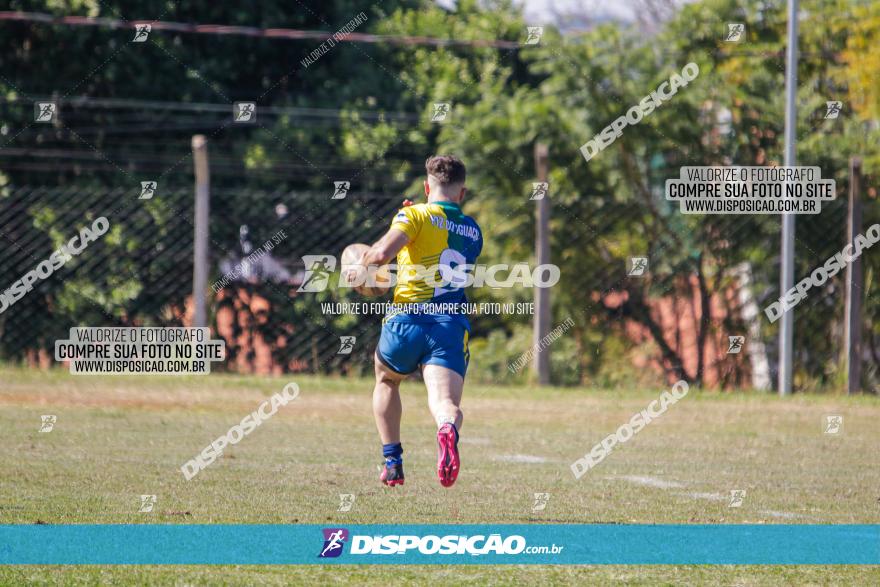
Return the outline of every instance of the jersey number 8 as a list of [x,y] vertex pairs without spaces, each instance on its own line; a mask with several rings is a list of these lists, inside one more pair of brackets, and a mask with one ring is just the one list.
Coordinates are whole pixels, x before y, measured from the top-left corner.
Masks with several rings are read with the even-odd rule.
[[436,297],[446,293],[458,290],[465,285],[467,278],[467,271],[460,267],[466,264],[466,258],[462,253],[454,249],[447,248],[440,255],[438,268],[441,280],[445,287],[435,287],[434,296]]

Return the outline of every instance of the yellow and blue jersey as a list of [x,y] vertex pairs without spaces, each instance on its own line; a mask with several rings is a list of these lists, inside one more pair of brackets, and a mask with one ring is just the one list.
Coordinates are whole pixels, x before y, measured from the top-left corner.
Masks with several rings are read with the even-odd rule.
[[[467,264],[473,266],[482,250],[483,243],[482,232],[474,219],[464,214],[458,205],[450,202],[433,202],[413,205],[400,209],[390,226],[403,232],[411,239],[397,254],[397,282],[393,300],[395,304],[461,304],[467,301],[463,288],[454,283],[445,283],[438,270],[433,280],[429,282],[417,268],[447,267],[452,268]],[[463,315],[454,317],[441,313],[422,315],[402,313],[388,319],[395,321],[436,322],[457,318],[467,322]]]

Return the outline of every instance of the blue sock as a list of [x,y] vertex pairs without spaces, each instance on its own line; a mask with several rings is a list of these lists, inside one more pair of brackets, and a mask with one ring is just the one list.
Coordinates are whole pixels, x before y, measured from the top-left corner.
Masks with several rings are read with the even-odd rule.
[[398,463],[402,463],[402,444],[398,442],[399,443],[387,444],[383,444],[383,455],[387,462]]

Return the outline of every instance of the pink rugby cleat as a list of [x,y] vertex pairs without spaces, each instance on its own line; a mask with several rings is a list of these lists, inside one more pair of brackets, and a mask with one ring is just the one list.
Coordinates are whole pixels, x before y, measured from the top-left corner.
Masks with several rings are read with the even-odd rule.
[[438,463],[437,467],[438,477],[442,486],[449,487],[455,483],[458,475],[460,464],[459,454],[457,449],[458,435],[454,425],[450,423],[446,423],[438,430],[437,437],[439,447],[438,452]]

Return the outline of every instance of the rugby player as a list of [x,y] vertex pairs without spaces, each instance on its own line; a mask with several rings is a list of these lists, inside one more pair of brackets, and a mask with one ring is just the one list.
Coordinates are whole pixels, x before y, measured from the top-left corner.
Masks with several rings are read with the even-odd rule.
[[442,486],[451,487],[457,479],[460,463],[457,445],[463,417],[460,407],[464,379],[469,360],[468,341],[470,325],[465,315],[450,308],[467,302],[463,289],[450,284],[426,283],[425,276],[406,268],[417,264],[423,267],[474,265],[483,247],[482,233],[476,221],[462,213],[461,204],[465,196],[466,167],[460,160],[451,156],[433,156],[426,161],[427,178],[423,183],[428,202],[407,206],[398,211],[387,233],[366,252],[359,262],[364,267],[385,264],[397,256],[397,283],[393,298],[395,306],[403,308],[385,316],[374,360],[376,380],[372,399],[374,416],[383,447],[384,466],[379,479],[387,486],[403,485],[404,481],[400,427],[402,412],[399,385],[406,376],[420,369],[428,393],[428,405],[437,425],[438,458],[437,473]]

